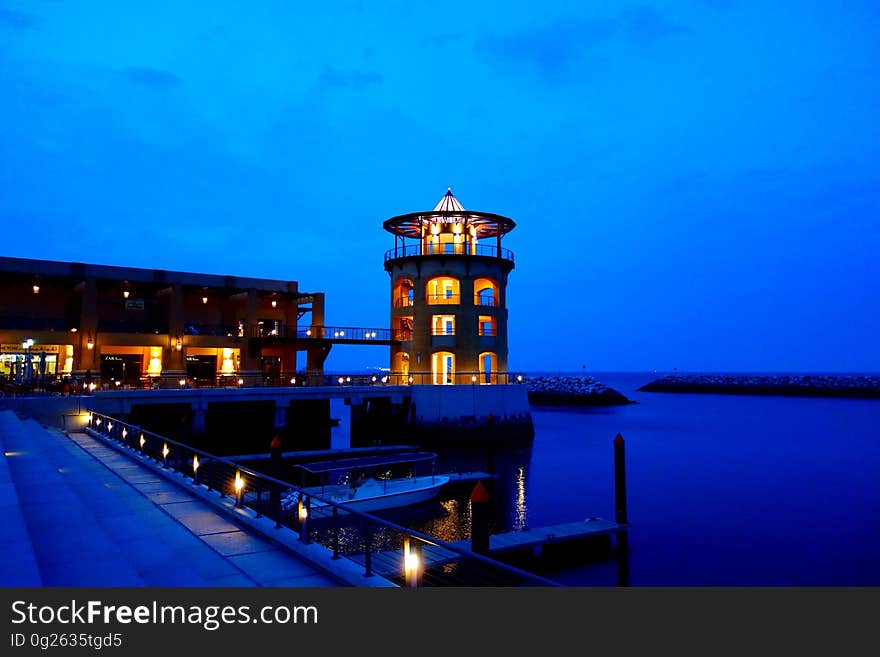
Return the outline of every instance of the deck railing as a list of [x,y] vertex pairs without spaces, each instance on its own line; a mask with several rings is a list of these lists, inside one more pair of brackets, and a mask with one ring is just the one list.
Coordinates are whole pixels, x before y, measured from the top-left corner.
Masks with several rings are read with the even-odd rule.
[[[449,586],[558,586],[555,582],[367,513],[357,511],[317,494],[312,494],[280,478],[239,464],[228,459],[143,429],[124,420],[92,411],[88,416],[87,427],[101,437],[116,442],[125,450],[189,480],[189,484],[232,500],[236,506],[250,509],[256,518],[266,517],[275,522],[276,529],[287,527],[297,532],[302,543],[316,542],[331,550],[334,559],[347,558],[361,565],[365,579],[380,571],[392,581],[402,585]],[[442,566],[425,568],[425,560],[403,558],[405,549],[411,555],[431,551],[445,555]],[[312,508],[316,501],[321,503],[320,513]],[[294,506],[282,502],[294,498]],[[406,572],[403,564],[410,564]]]
[[448,256],[482,256],[514,261],[514,255],[511,250],[503,247],[499,249],[496,245],[482,244],[442,243],[437,244],[429,242],[424,245],[418,244],[411,244],[396,247],[387,251],[384,257],[385,261],[405,257],[443,255]]

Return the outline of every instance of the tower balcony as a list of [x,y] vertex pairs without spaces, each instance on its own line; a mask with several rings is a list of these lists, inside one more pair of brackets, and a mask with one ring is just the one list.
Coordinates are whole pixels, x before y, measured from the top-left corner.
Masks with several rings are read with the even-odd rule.
[[438,244],[428,243],[424,245],[418,244],[410,244],[387,250],[384,257],[385,262],[392,260],[413,257],[444,256],[475,256],[495,258],[512,262],[514,261],[514,253],[509,249],[486,244],[442,243]]

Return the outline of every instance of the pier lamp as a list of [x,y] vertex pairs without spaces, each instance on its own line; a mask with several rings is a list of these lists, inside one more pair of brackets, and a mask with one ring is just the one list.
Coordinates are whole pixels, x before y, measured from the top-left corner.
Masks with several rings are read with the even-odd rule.
[[243,386],[244,382],[245,381],[241,378],[239,378],[237,382],[238,386]]
[[90,383],[89,386],[89,391],[92,392],[97,388],[95,387],[97,387],[95,383]]
[[207,304],[208,302],[208,298],[207,296],[203,296],[201,300],[202,300],[203,305]]
[[472,375],[471,378],[472,383],[474,383],[474,385],[477,381],[477,377],[474,375]]
[[108,423],[107,427],[108,433],[112,431],[113,427],[113,423],[108,421]]
[[404,577],[406,585],[410,587],[418,587],[421,573],[420,546],[412,545],[411,540],[407,537],[404,541]]
[[308,544],[310,542],[308,529],[308,523],[310,502],[310,498],[301,496],[298,502],[297,515],[299,522],[299,538],[304,544]]
[[130,291],[128,289],[124,289],[126,290],[123,290],[123,295],[124,299],[128,299],[130,295]]
[[376,383],[377,379],[377,377],[375,375],[371,377],[371,379],[372,383]]
[[141,451],[142,452],[143,452],[145,443],[146,441],[144,436],[142,432],[139,440],[139,444]]
[[291,385],[295,385],[296,383],[296,378],[294,377],[293,376],[290,380]]
[[179,380],[179,383],[180,387],[185,387],[186,385],[186,380],[187,379],[183,378]]
[[516,379],[520,384],[523,380],[523,376],[521,375],[517,375]]
[[235,503],[237,507],[241,507],[242,503],[242,493],[244,486],[244,481],[241,475],[240,471],[236,471],[235,479],[234,484],[234,488],[236,497],[236,501]]
[[352,380],[350,376],[346,377],[346,383],[351,383]]
[[311,336],[311,329],[307,329],[306,332],[306,336]]
[[411,385],[413,382],[414,381],[413,376],[409,376],[408,379],[408,383]]
[[123,427],[121,434],[123,440],[125,440],[128,432],[126,427]]
[[170,452],[170,450],[168,447],[167,443],[165,443],[164,442],[162,451],[163,463],[163,468],[167,467],[167,458]]
[[198,471],[200,464],[197,454],[194,454],[192,462],[193,476],[194,481],[198,484]]
[[95,343],[89,332],[87,339],[87,343],[86,345],[88,350],[90,350],[94,349]]
[[339,378],[338,376],[338,384],[341,385],[344,383],[344,378],[340,376]]
[[101,418],[99,417],[95,419],[95,422],[96,426],[100,426],[102,422]]

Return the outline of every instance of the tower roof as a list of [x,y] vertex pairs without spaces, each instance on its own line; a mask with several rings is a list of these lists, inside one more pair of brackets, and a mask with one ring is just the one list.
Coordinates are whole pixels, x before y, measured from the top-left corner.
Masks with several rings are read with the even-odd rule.
[[440,200],[435,207],[433,211],[437,212],[438,211],[463,212],[464,208],[461,204],[451,192],[451,187],[449,187],[445,195]]

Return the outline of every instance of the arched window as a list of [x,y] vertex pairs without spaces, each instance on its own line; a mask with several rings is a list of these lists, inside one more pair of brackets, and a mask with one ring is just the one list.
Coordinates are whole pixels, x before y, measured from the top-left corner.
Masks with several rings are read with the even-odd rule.
[[426,288],[426,298],[428,304],[460,304],[460,287],[458,279],[446,276],[441,276],[430,279],[427,283]]
[[499,287],[497,282],[488,278],[477,278],[474,283],[474,305],[495,306],[499,305]]
[[434,385],[446,385],[454,383],[455,371],[455,355],[449,352],[436,352],[432,354],[432,377]]
[[413,305],[414,293],[414,284],[412,280],[407,278],[399,278],[396,282],[393,288],[392,301],[394,307],[407,307]]
[[492,352],[484,352],[479,355],[480,383],[489,384],[497,383],[498,367],[497,355]]

